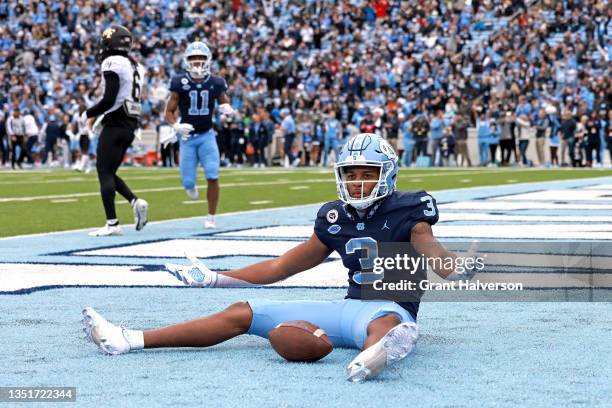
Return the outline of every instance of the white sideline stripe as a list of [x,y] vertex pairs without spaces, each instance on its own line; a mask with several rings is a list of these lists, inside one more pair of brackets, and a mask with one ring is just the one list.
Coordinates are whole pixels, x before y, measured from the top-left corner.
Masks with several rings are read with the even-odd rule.
[[523,209],[528,210],[534,209],[557,210],[612,210],[612,204],[558,204],[551,202],[516,202],[509,200],[480,200],[476,201],[465,201],[438,205],[441,210],[482,210],[486,211],[501,210],[519,210]]
[[249,204],[254,205],[261,205],[273,203],[273,201],[269,200],[262,200],[258,201],[250,201]]
[[61,203],[76,202],[79,200],[75,199],[59,199],[57,200],[51,200],[51,203]]
[[[140,268],[136,266],[94,265],[84,265],[46,264],[42,265],[32,264],[20,264],[0,263],[0,291],[7,291],[7,292],[52,285],[73,286],[91,285],[120,286],[146,285],[151,286],[185,286],[167,271],[151,272],[134,272],[132,268]],[[293,276],[283,281],[275,283],[269,286],[279,287],[292,286],[315,287],[327,287],[331,286],[346,287],[348,272],[339,260],[334,262],[327,262],[307,271]]]
[[608,190],[609,193],[612,193],[612,184],[600,184],[602,185],[597,185],[585,187],[584,189],[591,190]]
[[604,190],[589,190],[560,189],[556,190],[549,190],[518,194],[508,196],[493,198],[495,201],[545,201],[549,202],[560,201],[571,201],[575,202],[584,201],[612,201],[611,197],[605,197],[605,195],[609,195],[611,193]]
[[[145,257],[184,258],[184,253],[189,253],[194,256],[204,258],[214,256],[222,256],[239,255],[279,256],[301,243],[294,241],[268,241],[264,240],[254,241],[242,241],[217,239],[204,241],[200,239],[172,239],[170,240],[117,247],[82,251],[73,253],[77,255],[102,256],[132,256]],[[331,257],[339,258],[335,252]]]
[[564,239],[569,240],[584,239],[595,240],[599,239],[608,240],[612,240],[612,225],[588,224],[551,224],[543,226],[542,224],[525,224],[521,223],[520,225],[514,224],[507,224],[503,225],[495,224],[489,224],[463,225],[459,226],[455,225],[434,225],[432,228],[436,237],[441,238],[452,238],[469,237],[474,239],[478,238],[535,239]]
[[612,223],[612,217],[608,216],[576,216],[554,215],[515,215],[503,214],[503,215],[484,213],[464,213],[444,212],[439,215],[439,222],[454,221],[516,221],[521,223],[524,222],[575,222],[579,223],[586,222],[595,222]]

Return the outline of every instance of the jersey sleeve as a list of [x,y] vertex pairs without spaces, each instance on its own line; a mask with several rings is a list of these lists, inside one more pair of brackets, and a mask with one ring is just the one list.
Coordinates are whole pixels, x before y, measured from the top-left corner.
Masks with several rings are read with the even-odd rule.
[[126,62],[129,63],[129,60],[123,57],[117,56],[110,56],[103,61],[101,65],[101,69],[102,73],[109,72],[114,72],[120,76],[127,69]]
[[315,221],[314,232],[318,239],[328,247],[328,248],[333,249],[331,242],[329,229],[333,224],[328,221],[327,216],[328,213],[333,210],[331,203],[327,203],[320,208]]
[[432,225],[436,224],[439,219],[439,214],[437,204],[435,199],[425,191],[419,191],[414,194],[409,203],[408,207],[407,222],[409,232],[418,222],[426,222]]
[[219,77],[218,82],[218,91],[220,95],[224,94],[227,91],[228,87],[227,83],[225,79],[221,77]]
[[175,92],[179,93],[181,89],[181,83],[180,79],[181,79],[180,75],[173,75],[170,82],[170,87],[169,87],[171,92]]

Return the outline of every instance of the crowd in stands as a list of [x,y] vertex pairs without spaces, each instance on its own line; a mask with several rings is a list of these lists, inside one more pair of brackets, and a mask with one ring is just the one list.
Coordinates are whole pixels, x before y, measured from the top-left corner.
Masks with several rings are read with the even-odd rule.
[[[73,1],[7,1],[0,3],[0,136],[2,165],[17,167],[45,162],[68,166],[78,158],[79,114],[101,96],[96,50],[99,33],[112,22],[127,26],[134,34],[133,56],[145,66],[148,74],[142,128],[158,131],[164,126],[163,113],[170,76],[182,70],[182,54],[189,41],[204,40],[214,53],[214,73],[228,79],[230,101],[239,114],[234,117],[216,117],[217,136],[225,164],[239,166],[244,164],[298,166],[329,165],[347,136],[360,132],[380,133],[400,152],[402,165],[480,166],[601,166],[607,151],[612,160],[612,8],[607,0],[522,1],[518,0],[399,1],[381,0],[234,0],[230,2],[162,0]],[[164,166],[176,163],[176,145],[161,150]],[[470,152],[467,138],[477,138],[477,152]],[[536,146],[536,156],[527,154],[530,143]],[[88,153],[95,154],[95,142]]]

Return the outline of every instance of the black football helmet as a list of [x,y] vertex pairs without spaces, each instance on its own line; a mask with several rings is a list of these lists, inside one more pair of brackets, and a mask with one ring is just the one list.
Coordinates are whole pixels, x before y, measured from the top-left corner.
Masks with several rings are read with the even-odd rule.
[[107,57],[113,55],[126,55],[131,49],[133,38],[131,32],[126,28],[120,25],[112,25],[103,31],[99,41],[98,60],[100,62]]

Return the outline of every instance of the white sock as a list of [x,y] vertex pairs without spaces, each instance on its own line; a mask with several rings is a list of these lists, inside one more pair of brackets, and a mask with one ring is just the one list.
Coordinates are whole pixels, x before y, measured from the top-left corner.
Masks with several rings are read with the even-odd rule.
[[215,216],[211,214],[208,214],[207,219],[208,221],[213,222],[215,221]]
[[131,200],[130,203],[130,204],[133,208],[137,200],[137,198],[135,198]]
[[144,336],[143,331],[139,330],[129,330],[125,329],[123,333],[127,341],[130,346],[130,350],[139,350],[144,348]]
[[110,219],[108,220],[107,221],[107,225],[112,226],[117,226],[119,224],[118,219]]

